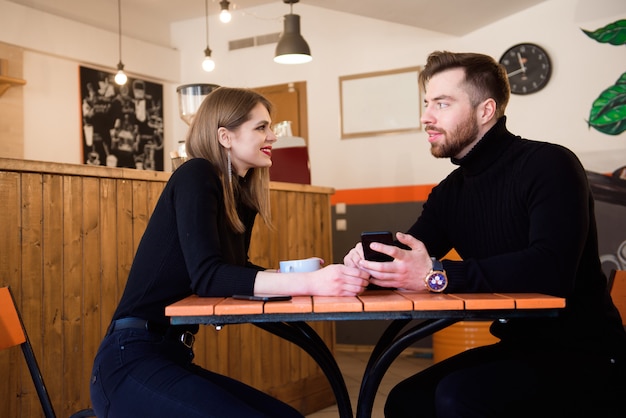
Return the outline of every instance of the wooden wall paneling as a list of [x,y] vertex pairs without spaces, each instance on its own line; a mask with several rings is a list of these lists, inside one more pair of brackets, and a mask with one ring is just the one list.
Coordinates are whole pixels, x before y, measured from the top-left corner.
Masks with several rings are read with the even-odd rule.
[[83,214],[83,245],[84,253],[83,257],[82,304],[82,315],[80,324],[83,348],[76,356],[76,361],[80,362],[81,373],[73,384],[78,385],[81,400],[90,398],[90,380],[93,361],[102,337],[100,314],[100,303],[101,253],[101,249],[100,200],[86,196],[100,196],[100,179],[86,176],[83,180],[83,193],[85,197],[82,210]]
[[277,259],[273,260],[275,264],[271,267],[278,269],[279,267],[278,261],[289,259],[289,247],[289,208],[287,198],[288,192],[282,192],[276,191],[272,193],[272,213],[275,230],[270,235],[270,242],[274,245],[277,257]]
[[242,349],[241,345],[242,341],[242,332],[241,334],[242,325],[228,325],[228,352],[229,354],[227,358],[228,370],[228,375],[236,379],[241,380],[242,378],[241,365]]
[[74,382],[82,376],[81,364],[76,355],[83,350],[82,339],[83,330],[80,324],[82,315],[83,263],[83,202],[84,198],[83,189],[83,178],[76,176],[65,176],[63,191],[64,211],[63,250],[63,307],[62,311],[64,343],[62,361],[64,365],[64,383],[63,390],[64,406],[70,410],[79,410],[81,391]]
[[164,188],[165,183],[150,181],[151,182],[146,182],[148,191],[148,211],[149,215],[151,215],[157,203]]
[[100,245],[101,257],[101,274],[99,278],[100,290],[99,289],[100,303],[100,325],[99,338],[103,338],[116,308],[117,304],[120,299],[123,288],[119,286],[121,281],[118,276],[117,203],[117,180],[103,177],[100,181],[99,197],[100,207],[100,233],[101,241]]
[[332,235],[334,226],[332,222],[330,195],[323,195],[319,194],[319,205],[318,209],[320,214],[319,231],[319,241],[321,246],[318,250],[322,251],[326,251],[327,262],[331,263],[338,262],[342,264],[343,260],[334,260],[333,255],[333,248]]
[[[122,293],[137,245],[158,198],[169,176],[164,173],[147,173],[134,170],[0,159],[0,236],[0,283],[12,287],[24,316],[57,414],[61,416],[89,406],[89,379],[93,359]],[[197,363],[213,371],[234,377],[287,401],[306,414],[332,403],[332,395],[325,378],[308,355],[288,342],[251,325],[229,325],[222,330],[201,326],[196,347]],[[253,262],[271,268],[278,268],[278,260],[316,255],[326,258],[330,250],[319,244],[324,241],[316,231],[325,216],[317,207],[329,193],[327,188],[319,193],[310,191],[316,187],[278,183],[272,185],[271,195],[273,218],[276,229],[270,230],[259,220],[254,231],[250,255]],[[19,418],[41,416],[41,409],[21,353],[18,349],[0,352],[0,395],[5,402],[0,402],[0,416]],[[332,324],[320,322],[318,332],[325,338],[334,331]],[[313,211],[312,215],[294,216],[301,212]]]
[[213,363],[205,363],[206,367],[215,367],[210,370],[214,370],[219,373],[229,375],[229,364],[228,360],[230,356],[230,333],[233,326],[227,326],[219,330],[209,328],[209,330],[203,329],[205,333],[205,338],[206,347],[211,347],[212,350],[215,350],[213,358],[215,362]]
[[239,358],[238,369],[240,380],[252,386],[255,383],[251,373],[254,368],[251,360],[256,357],[256,355],[260,347],[258,336],[254,334],[253,329],[255,327],[248,325],[238,326],[240,334],[239,340],[232,342],[238,344]]
[[312,194],[307,194],[298,200],[298,205],[295,211],[298,216],[297,222],[299,231],[307,231],[301,238],[301,258],[306,258],[314,256],[321,257],[323,255],[315,251],[315,242],[316,238],[319,238],[317,232],[312,228],[308,228],[307,225],[317,225],[320,219],[315,217],[317,215],[314,211],[314,201],[316,200],[316,196]]
[[261,363],[268,361],[265,357],[267,353],[263,348],[267,347],[267,343],[274,337],[257,327],[252,325],[247,325],[242,327],[245,332],[242,339],[242,354],[243,378],[251,385],[258,388],[264,387],[265,383],[264,378],[261,372]]
[[[2,217],[0,224],[0,270],[0,283],[4,286],[11,286],[16,300],[21,294],[20,282],[21,272],[21,241],[20,237],[21,217],[21,174],[12,172],[0,172],[0,213]],[[21,351],[18,347],[6,350],[0,351],[0,364],[4,365],[2,376],[0,380],[0,396],[4,401],[4,407],[0,415],[10,417],[19,417],[21,410],[20,394],[21,370],[25,367]]]
[[123,292],[133,259],[135,251],[135,245],[133,239],[133,224],[132,203],[133,199],[132,192],[132,186],[130,180],[120,179],[116,183],[117,191],[117,210],[116,214],[117,224],[117,280],[120,299]]
[[45,349],[42,357],[38,359],[53,404],[57,410],[62,406],[63,395],[62,388],[64,384],[63,351],[63,328],[62,313],[64,296],[63,291],[63,224],[64,220],[63,177],[59,175],[49,174],[44,174],[42,178],[43,213],[42,218],[42,246],[43,302],[42,306],[43,312]]
[[146,181],[136,180],[131,181],[132,193],[132,214],[133,256],[136,251],[144,231],[145,231],[150,214],[152,209],[149,206],[149,196]]
[[[21,229],[22,261],[21,293],[18,300],[18,304],[24,325],[29,335],[36,358],[42,358],[43,352],[43,337],[42,314],[41,310],[43,305],[41,250],[42,246],[41,227],[42,207],[41,182],[41,174],[23,173],[21,184],[21,215],[22,225]],[[24,409],[21,415],[36,414],[40,404],[33,383],[29,383],[30,375],[28,370],[25,366],[22,370],[22,396]]]
[[287,241],[282,241],[288,245],[286,245],[287,249],[287,253],[285,259],[297,259],[302,257],[299,242],[299,235],[304,232],[298,230],[298,208],[297,195],[292,192],[285,192],[287,203],[285,212],[286,219],[285,223],[287,230]]

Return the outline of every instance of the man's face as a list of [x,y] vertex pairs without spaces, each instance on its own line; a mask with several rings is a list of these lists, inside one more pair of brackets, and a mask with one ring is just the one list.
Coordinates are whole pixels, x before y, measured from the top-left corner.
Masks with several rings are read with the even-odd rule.
[[428,82],[424,99],[425,107],[422,113],[421,120],[428,135],[428,140],[431,144],[431,153],[438,158],[463,158],[480,138],[479,134],[480,130],[477,117],[477,110],[471,103],[469,94],[464,86],[465,74],[462,68],[447,70],[432,76]]

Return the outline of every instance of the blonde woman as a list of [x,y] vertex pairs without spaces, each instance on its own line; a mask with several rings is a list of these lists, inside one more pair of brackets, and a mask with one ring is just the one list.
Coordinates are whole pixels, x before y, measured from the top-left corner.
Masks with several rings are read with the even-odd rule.
[[233,379],[211,372],[193,364],[192,337],[198,326],[171,326],[164,314],[165,306],[188,295],[213,296],[253,295],[267,293],[289,295],[354,295],[363,291],[368,283],[368,274],[357,268],[340,265],[330,265],[313,272],[283,274],[254,265],[247,258],[253,224],[257,213],[270,225],[269,186],[272,146],[277,139],[271,129],[271,103],[263,96],[250,90],[220,87],[209,94],[200,107],[189,129],[185,145],[189,159],[173,173],[158,202],[137,250],[124,293],[94,362],[91,392],[93,407],[98,417],[248,417],[302,417],[298,411],[272,397]]

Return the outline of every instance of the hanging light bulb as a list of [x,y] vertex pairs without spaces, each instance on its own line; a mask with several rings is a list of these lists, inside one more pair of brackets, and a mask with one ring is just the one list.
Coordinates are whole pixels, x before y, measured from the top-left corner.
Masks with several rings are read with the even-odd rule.
[[230,22],[232,18],[232,16],[229,10],[229,6],[230,2],[227,0],[222,0],[220,3],[221,10],[220,15],[220,20],[221,22],[226,23]]
[[293,4],[300,0],[283,0],[283,3],[290,4],[291,8],[290,14],[284,16],[284,30],[277,44],[274,61],[281,64],[298,64],[310,62],[312,59],[309,46],[300,33],[300,16],[292,13],[293,9]]
[[209,47],[209,25],[208,4],[208,0],[205,0],[205,6],[206,28],[206,48],[204,51],[205,57],[202,63],[202,67],[204,71],[209,72],[213,71],[215,68],[215,63],[211,57],[211,50]]
[[121,22],[121,0],[118,0],[118,34],[119,56],[119,62],[117,66],[118,71],[114,78],[116,84],[120,85],[124,85],[127,81],[127,77],[123,70],[125,65],[122,62],[122,45]]
[[212,72],[215,68],[215,63],[211,57],[211,50],[207,47],[204,52],[205,52],[205,57],[202,63],[202,67],[204,71],[208,72]]
[[124,64],[120,61],[117,66],[118,70],[114,78],[116,84],[121,85],[127,84],[126,83],[128,78],[127,77],[123,70],[124,66]]

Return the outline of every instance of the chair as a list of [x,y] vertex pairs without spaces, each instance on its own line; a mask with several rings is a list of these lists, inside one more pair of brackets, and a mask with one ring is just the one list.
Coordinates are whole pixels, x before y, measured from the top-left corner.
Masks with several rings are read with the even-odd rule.
[[621,316],[623,325],[626,327],[626,270],[612,270],[609,279],[609,286],[611,297]]
[[[46,418],[55,418],[56,416],[49,396],[29,339],[14,299],[9,287],[2,287],[0,290],[0,350],[2,350],[19,345],[22,350]],[[72,414],[70,418],[96,417],[95,413],[90,409],[85,409]]]

